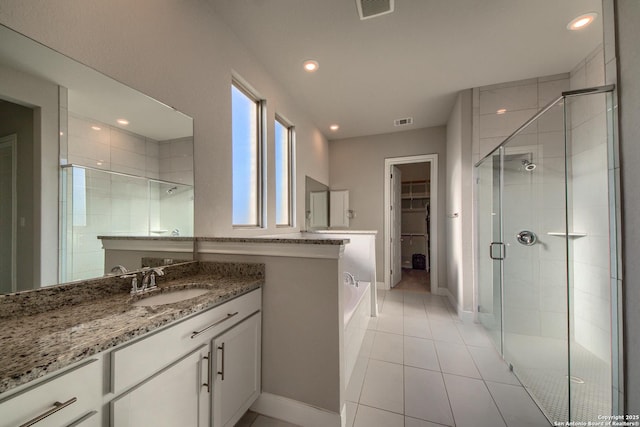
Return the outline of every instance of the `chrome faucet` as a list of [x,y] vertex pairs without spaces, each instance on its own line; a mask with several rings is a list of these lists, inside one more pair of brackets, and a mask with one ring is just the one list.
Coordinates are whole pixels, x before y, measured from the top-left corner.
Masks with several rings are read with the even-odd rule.
[[125,274],[128,272],[127,268],[122,265],[116,265],[111,269],[111,273],[120,274]]
[[123,279],[130,278],[132,279],[131,283],[131,287],[130,294],[134,295],[140,292],[140,290],[138,287],[137,274],[138,273],[134,272],[133,273],[120,276]]
[[155,268],[150,268],[142,271],[142,278],[141,282],[142,288],[141,286],[140,293],[146,290],[155,288],[157,286],[155,281],[156,275],[163,276],[164,274],[162,267],[153,267]]
[[354,275],[350,273],[345,271],[343,274],[345,284],[350,284],[356,287],[360,286],[359,285],[358,282],[354,276]]

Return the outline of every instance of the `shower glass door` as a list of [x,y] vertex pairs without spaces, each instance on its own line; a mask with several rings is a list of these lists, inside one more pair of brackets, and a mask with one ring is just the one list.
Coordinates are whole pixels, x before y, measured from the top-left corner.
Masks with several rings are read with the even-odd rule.
[[568,308],[566,218],[565,148],[562,105],[556,105],[502,147],[502,232],[506,253],[503,269],[503,320],[504,330],[503,355],[527,390],[552,421],[565,421],[569,419]]
[[501,158],[502,148],[484,160],[477,168],[478,188],[478,204],[477,208],[479,213],[477,227],[480,245],[477,251],[479,255],[478,262],[478,276],[479,280],[478,301],[478,318],[488,332],[496,347],[502,354],[502,265],[499,261],[503,256],[504,248],[502,244],[501,213]]
[[523,385],[552,423],[599,421],[601,416],[620,413],[619,379],[620,375],[618,293],[621,286],[617,264],[616,222],[618,201],[615,183],[615,156],[613,130],[615,104],[609,86],[566,93],[553,104],[544,109],[477,165],[478,295],[478,317]]

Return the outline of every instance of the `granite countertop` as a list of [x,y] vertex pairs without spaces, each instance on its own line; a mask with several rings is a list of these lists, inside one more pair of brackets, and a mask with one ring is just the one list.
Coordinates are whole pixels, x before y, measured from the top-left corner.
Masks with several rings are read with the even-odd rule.
[[0,296],[0,319],[2,326],[0,333],[0,395],[18,386],[167,325],[174,321],[221,304],[231,299],[261,287],[264,283],[264,264],[216,263],[202,263],[193,262],[174,267],[165,267],[166,275],[157,279],[159,289],[150,291],[148,295],[166,292],[168,288],[205,288],[211,291],[201,296],[180,302],[158,306],[135,306],[130,303],[141,296],[133,297],[128,292],[131,279],[111,277],[44,288],[38,290]]
[[329,235],[321,236],[302,235],[301,233],[287,233],[287,234],[250,237],[169,237],[147,236],[98,236],[98,239],[105,240],[122,240],[155,241],[194,241],[210,242],[233,243],[269,243],[292,244],[334,245],[341,245],[349,243],[349,239],[334,237],[330,237]]

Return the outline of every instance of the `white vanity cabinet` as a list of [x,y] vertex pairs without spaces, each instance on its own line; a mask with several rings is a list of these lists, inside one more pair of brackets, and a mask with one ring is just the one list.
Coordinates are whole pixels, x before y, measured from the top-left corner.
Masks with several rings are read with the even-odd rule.
[[0,427],[34,426],[39,427],[139,427],[144,426],[163,427],[213,427],[232,426],[258,397],[260,390],[262,290],[257,289],[215,307],[175,322],[111,350],[97,354],[73,366],[19,387],[4,396],[0,394]]
[[213,427],[233,427],[260,394],[261,360],[261,313],[256,313],[249,318],[214,339],[212,345],[215,356],[212,360],[215,376],[213,383],[212,407],[213,411]]
[[110,427],[166,426],[197,427],[232,425],[224,423],[240,417],[259,395],[260,388],[261,291],[258,289],[110,352],[111,378]]
[[37,427],[82,426],[86,427],[101,426],[101,420],[100,411],[102,399],[102,387],[103,371],[102,358],[92,358],[75,366],[18,391],[7,397],[0,400],[0,427],[13,427],[27,425]]

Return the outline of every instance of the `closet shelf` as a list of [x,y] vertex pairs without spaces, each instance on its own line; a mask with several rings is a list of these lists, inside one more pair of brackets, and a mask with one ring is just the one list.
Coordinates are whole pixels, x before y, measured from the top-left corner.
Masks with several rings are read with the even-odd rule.
[[408,194],[404,193],[406,194],[402,194],[401,197],[403,199],[428,199],[430,198],[430,194],[425,193],[415,194],[417,193]]

